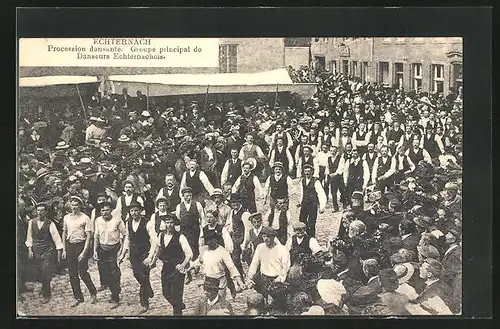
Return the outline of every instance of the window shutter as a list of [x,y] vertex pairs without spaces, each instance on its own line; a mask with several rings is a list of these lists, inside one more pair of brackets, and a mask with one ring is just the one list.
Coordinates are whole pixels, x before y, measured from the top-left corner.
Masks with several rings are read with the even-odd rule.
[[379,70],[380,70],[379,66],[379,62],[376,62],[375,69],[375,80],[378,84],[380,81],[380,74]]
[[226,46],[224,45],[220,45],[219,48],[219,72],[222,73],[227,73],[227,63]]
[[228,54],[229,64],[228,66],[230,74],[231,73],[236,73],[237,71],[237,45],[230,45],[229,48]]
[[432,63],[429,67],[430,72],[429,73],[430,81],[429,88],[429,92],[433,92],[434,90],[434,78],[433,71],[433,67]]

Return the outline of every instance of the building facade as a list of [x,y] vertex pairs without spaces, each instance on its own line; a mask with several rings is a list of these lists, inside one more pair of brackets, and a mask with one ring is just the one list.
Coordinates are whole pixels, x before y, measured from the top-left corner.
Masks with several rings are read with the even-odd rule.
[[358,77],[365,81],[406,90],[420,90],[426,92],[439,92],[445,94],[455,90],[462,85],[462,58],[463,54],[462,45],[462,39],[458,37],[389,37],[385,38],[311,38],[311,53],[317,69],[323,69],[333,72],[340,72]]

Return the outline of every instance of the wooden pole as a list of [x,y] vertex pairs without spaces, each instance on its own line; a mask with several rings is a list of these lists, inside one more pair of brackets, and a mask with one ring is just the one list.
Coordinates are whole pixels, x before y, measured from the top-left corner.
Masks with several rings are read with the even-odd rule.
[[146,110],[149,111],[149,84],[147,84],[147,92],[146,97],[147,101],[146,106]]
[[278,100],[278,93],[279,85],[277,84],[276,88],[275,99],[273,107],[273,111],[274,109],[275,106],[276,108],[276,104]]
[[86,120],[87,115],[85,107],[81,94],[79,90],[78,84],[75,84],[79,98],[83,111],[84,117]]
[[207,85],[206,93],[205,97],[204,106],[204,112],[206,112],[207,103],[208,101],[209,85]]

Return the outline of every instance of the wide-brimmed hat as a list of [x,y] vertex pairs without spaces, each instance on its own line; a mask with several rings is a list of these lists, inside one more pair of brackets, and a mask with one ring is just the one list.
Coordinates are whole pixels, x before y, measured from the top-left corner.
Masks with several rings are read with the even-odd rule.
[[88,157],[83,157],[80,159],[80,163],[83,164],[88,164],[92,163],[92,159]]
[[242,169],[244,165],[249,164],[250,164],[250,169],[252,172],[255,168],[257,164],[257,160],[256,162],[255,158],[248,158],[248,159],[244,161],[241,164]]
[[398,278],[399,284],[402,284],[408,282],[408,281],[413,275],[415,270],[414,266],[410,263],[406,262],[401,264],[396,264],[393,269],[396,274]]
[[134,182],[130,180],[124,180],[122,183],[122,188],[124,188],[126,184],[131,184],[133,187],[134,188],[136,187]]
[[74,200],[80,203],[81,206],[84,205],[84,202],[79,196],[73,195],[71,196],[70,196],[69,200],[72,201]]
[[121,135],[118,139],[119,142],[126,142],[130,141],[130,138],[126,135]]
[[304,145],[303,144],[302,149],[304,149],[308,148],[312,154],[313,150],[312,146],[308,145]]
[[65,149],[69,148],[69,146],[65,141],[62,141],[58,142],[55,148],[55,149],[59,150],[61,149]]
[[152,114],[148,111],[145,110],[141,112],[141,115],[145,117],[150,117],[151,115]]
[[222,189],[218,188],[214,188],[210,196],[210,198],[217,196],[223,196],[223,192]]

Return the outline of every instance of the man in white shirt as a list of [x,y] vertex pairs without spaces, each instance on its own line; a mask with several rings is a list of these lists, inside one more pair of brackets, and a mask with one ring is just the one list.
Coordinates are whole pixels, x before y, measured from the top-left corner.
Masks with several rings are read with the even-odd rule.
[[353,149],[351,153],[351,159],[345,163],[344,169],[344,173],[343,177],[346,188],[346,197],[345,202],[349,205],[351,205],[351,197],[354,191],[358,190],[363,191],[365,190],[368,184],[370,175],[368,166],[367,162],[361,159],[357,150]]
[[264,203],[265,205],[267,202],[267,197],[270,196],[270,207],[274,207],[276,202],[276,198],[278,194],[284,194],[288,200],[293,191],[293,182],[291,178],[287,174],[283,174],[284,168],[281,162],[275,162],[272,167],[274,173],[267,178],[264,189],[266,195]]
[[283,194],[278,194],[276,197],[276,201],[275,205],[271,209],[267,211],[264,217],[263,226],[267,226],[271,228],[276,231],[277,237],[281,244],[285,245],[287,243],[289,230],[289,226],[291,219],[291,214],[289,208],[288,210],[287,197]]
[[55,249],[59,255],[57,256],[60,261],[63,250],[63,245],[58,231],[54,223],[48,218],[47,205],[40,203],[36,207],[37,216],[28,222],[27,234],[25,243],[28,250],[29,259],[34,260],[35,268],[41,279],[42,285],[42,303],[49,303],[51,296],[51,289],[50,285],[55,269]]
[[175,211],[176,207],[181,201],[180,191],[180,187],[176,184],[176,180],[174,174],[170,173],[165,175],[165,179],[166,187],[161,188],[156,197],[156,201],[158,202],[158,199],[163,197],[168,201],[167,206],[167,211],[171,213]]
[[396,162],[395,158],[388,155],[388,146],[383,146],[380,151],[380,156],[376,160],[374,164],[371,177],[372,177],[372,183],[377,185],[375,187],[383,193],[391,188],[392,184],[392,176],[396,170]]
[[117,214],[112,215],[111,204],[106,202],[102,205],[101,216],[97,218],[95,222],[94,239],[94,259],[98,261],[98,266],[102,275],[103,284],[109,288],[111,292],[111,309],[116,309],[119,305],[119,295],[121,291],[120,281],[121,277],[121,272],[118,263],[118,255],[121,248],[124,244],[124,240],[127,234],[125,224]]
[[182,315],[185,305],[183,302],[183,297],[186,268],[194,255],[186,238],[183,234],[176,231],[175,226],[175,218],[172,214],[165,218],[165,230],[159,234],[157,246],[153,263],[159,258],[163,263],[161,274],[162,288],[163,297],[173,306],[173,315],[176,316]]
[[264,193],[262,190],[261,184],[257,176],[252,172],[255,168],[257,164],[255,159],[251,158],[242,162],[242,174],[237,179],[235,183],[232,188],[233,193],[239,193],[242,199],[242,204],[245,209],[252,213],[257,211],[256,205],[256,201],[257,197],[262,198],[264,197]]
[[[192,250],[193,256],[193,260],[199,257],[199,241],[202,225],[205,221],[204,211],[201,204],[193,199],[193,193],[191,187],[187,187],[182,190],[183,196],[183,200],[176,208],[175,214],[180,222],[180,231],[186,238]],[[186,284],[190,283],[192,279],[191,273],[189,271],[186,276]]]
[[229,181],[232,185],[240,175],[242,170],[241,165],[241,159],[238,158],[240,152],[234,147],[230,150],[231,158],[226,161],[223,168],[221,176],[221,187]]
[[316,238],[308,236],[306,232],[306,225],[301,222],[294,222],[293,227],[294,235],[286,242],[286,247],[290,254],[291,261],[291,265],[296,264],[304,254],[307,255],[314,255],[323,250],[316,239]]
[[306,165],[310,165],[313,166],[314,172],[314,177],[318,178],[319,176],[319,170],[317,161],[315,161],[315,157],[313,155],[313,151],[312,147],[308,145],[304,145],[303,148],[303,156],[298,158],[297,165],[297,178],[301,178],[304,174],[304,170]]
[[285,174],[291,174],[293,170],[294,164],[293,158],[291,153],[289,149],[284,145],[282,137],[276,140],[276,146],[270,150],[270,156],[269,167],[273,167],[274,163],[278,162],[282,163],[284,170]]
[[[190,187],[192,190],[192,195],[194,200],[200,202],[203,206],[204,202],[204,197],[210,195],[213,191],[213,186],[210,182],[205,172],[198,169],[198,163],[196,159],[191,159],[189,162],[189,169],[183,175],[181,180],[180,189],[180,193],[181,199],[183,195],[182,190],[187,187]],[[208,195],[206,194],[208,191]]]
[[241,201],[241,196],[237,193],[233,193],[230,198],[229,203],[232,209],[231,213],[231,217],[229,219],[229,224],[227,227],[232,238],[233,242],[233,251],[231,254],[234,263],[241,275],[243,276],[243,269],[241,261],[242,248],[241,248],[246,232],[250,227],[249,216],[250,218],[250,213],[242,206]]
[[[221,298],[225,299],[226,293],[226,288],[229,287],[233,298],[236,296],[236,292],[241,290],[245,287],[240,274],[233,262],[229,251],[225,247],[220,245],[220,234],[215,230],[204,230],[203,240],[207,247],[201,254],[198,260],[201,265],[201,271],[205,276],[205,278],[210,278],[216,280],[219,284],[219,294]],[[229,280],[233,280],[230,284]]]
[[[255,290],[265,296],[265,297],[269,295],[269,286],[271,282],[285,282],[290,266],[290,255],[287,248],[275,240],[276,233],[271,227],[264,227],[262,231],[264,242],[258,245],[248,271],[249,285],[251,286],[255,286]],[[257,271],[260,266],[260,272],[257,275]]]
[[338,147],[335,145],[331,145],[328,160],[328,167],[327,165],[328,173],[328,183],[325,189],[325,193],[328,201],[329,192],[331,192],[332,199],[333,205],[333,212],[339,212],[338,196],[338,192],[342,191],[343,185],[343,170],[345,162],[345,158],[338,152]]
[[315,236],[315,229],[318,212],[319,207],[319,213],[323,213],[326,202],[326,195],[318,179],[313,176],[313,171],[314,169],[312,165],[306,165],[304,169],[304,176],[301,180],[299,186],[299,199],[302,202],[296,205],[300,208],[299,221],[306,223],[308,235]]
[[229,221],[231,214],[231,207],[224,203],[224,197],[222,189],[218,188],[215,188],[210,196],[210,198],[206,203],[205,209],[216,210],[218,211],[218,224],[225,226],[229,226]]
[[119,258],[119,264],[123,261],[128,250],[130,252],[130,261],[134,276],[140,285],[139,293],[140,301],[142,307],[139,313],[145,313],[149,308],[149,299],[154,296],[150,281],[150,271],[153,264],[154,252],[156,248],[157,240],[156,232],[154,228],[155,222],[147,219],[139,214],[144,209],[138,202],[134,202],[129,206],[129,210],[131,218],[126,225],[127,234],[125,238],[124,246],[121,254]]
[[123,221],[127,220],[129,216],[128,207],[132,201],[138,202],[144,206],[144,201],[141,196],[134,192],[135,186],[133,182],[129,180],[125,180],[122,184],[124,194],[117,200],[115,211],[120,216]]

